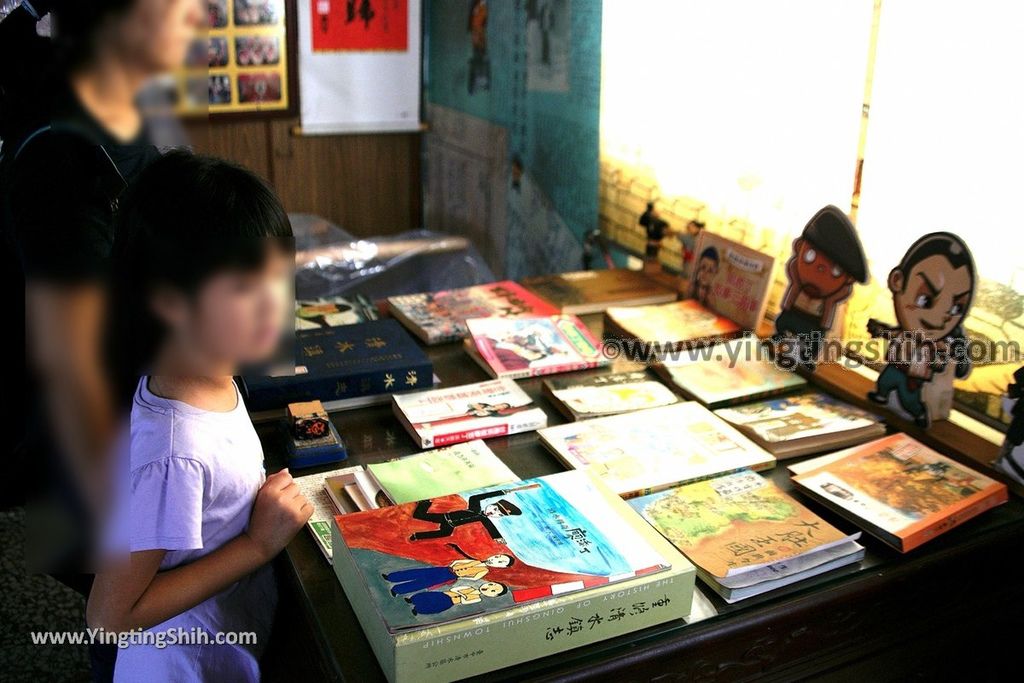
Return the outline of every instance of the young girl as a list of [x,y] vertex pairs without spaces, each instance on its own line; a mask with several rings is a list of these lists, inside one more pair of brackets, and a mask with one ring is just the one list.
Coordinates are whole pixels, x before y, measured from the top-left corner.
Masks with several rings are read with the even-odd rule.
[[[291,308],[288,301],[293,253],[289,221],[270,189],[251,173],[222,161],[173,152],[143,172],[123,207],[115,240],[115,302],[124,321],[114,340],[132,345],[119,353],[146,371],[137,383],[131,410],[131,436],[123,472],[125,498],[113,522],[112,547],[129,551],[125,561],[110,563],[97,574],[86,609],[89,626],[111,632],[145,629],[152,638],[143,643],[140,636],[118,652],[114,680],[243,681],[259,679],[258,655],[268,635],[277,600],[269,562],[305,523],[312,511],[286,470],[265,478],[261,446],[232,378],[240,365],[265,360],[275,348]],[[231,632],[254,633],[256,642],[237,641]]]

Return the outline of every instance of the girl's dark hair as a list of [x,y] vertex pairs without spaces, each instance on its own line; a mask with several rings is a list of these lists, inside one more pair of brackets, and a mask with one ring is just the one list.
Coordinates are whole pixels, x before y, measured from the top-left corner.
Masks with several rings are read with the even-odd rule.
[[62,65],[68,68],[80,66],[92,58],[95,52],[99,30],[110,18],[125,14],[137,0],[48,0],[54,22],[52,36],[57,58]]
[[113,309],[111,335],[112,362],[120,389],[130,390],[152,360],[166,331],[151,309],[152,295],[159,287],[169,287],[193,296],[210,277],[226,270],[254,270],[262,266],[274,246],[288,254],[295,252],[290,221],[272,189],[261,178],[237,165],[216,158],[175,151],[152,163],[136,180],[121,205],[116,222],[113,255]]

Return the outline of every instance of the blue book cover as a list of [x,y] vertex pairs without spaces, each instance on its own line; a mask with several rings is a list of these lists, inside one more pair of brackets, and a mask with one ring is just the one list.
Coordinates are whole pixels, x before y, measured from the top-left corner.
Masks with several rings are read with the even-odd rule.
[[317,399],[325,402],[379,394],[429,388],[433,387],[433,366],[425,353],[408,333],[392,318],[349,325],[296,332],[296,370],[293,375],[244,377],[247,409],[254,411],[282,408],[289,403]]

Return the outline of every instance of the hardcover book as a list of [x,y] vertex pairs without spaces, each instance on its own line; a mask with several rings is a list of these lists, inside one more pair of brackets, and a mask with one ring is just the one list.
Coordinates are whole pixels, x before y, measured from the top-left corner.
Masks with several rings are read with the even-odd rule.
[[579,315],[601,312],[610,306],[633,306],[665,303],[677,300],[677,291],[657,282],[641,272],[627,269],[606,269],[557,274],[522,279],[522,285],[544,299],[559,307],[563,313]]
[[480,439],[465,443],[412,455],[385,462],[367,465],[367,470],[394,504],[402,504],[447,495],[470,489],[510,483],[519,479]]
[[807,392],[714,411],[716,415],[731,423],[778,458],[786,458],[843,448],[883,436],[886,428],[874,414],[819,392]]
[[732,321],[711,311],[692,298],[681,301],[658,305],[625,308],[613,307],[606,310],[604,316],[604,336],[606,340],[617,340],[620,344],[624,342],[638,342],[644,345],[650,355],[709,345],[741,334],[743,328]]
[[245,397],[248,410],[255,412],[281,408],[290,403],[314,400],[327,402],[432,387],[433,367],[425,353],[396,321],[384,319],[350,325],[298,331],[295,339],[297,362],[293,374],[274,376],[253,376],[244,378]]
[[824,457],[821,465],[793,476],[793,482],[799,489],[902,552],[908,552],[946,531],[1008,500],[1006,486],[938,453],[905,434],[895,434],[848,450],[843,458]]
[[467,353],[494,378],[506,377],[516,379],[546,374],[569,372],[606,365],[611,361],[602,354],[600,344],[577,316],[559,315],[555,316],[508,319],[502,318],[469,319],[466,324],[472,337],[464,341]]
[[761,348],[757,339],[752,337],[744,337],[708,348],[692,350],[681,354],[674,358],[665,358],[653,366],[654,371],[664,378],[680,391],[685,397],[697,400],[708,407],[715,408],[771,396],[806,386],[808,382],[795,372],[778,368],[771,361],[761,357]]
[[468,333],[466,320],[472,318],[501,317],[506,318],[553,315],[559,312],[557,308],[511,280],[454,290],[390,297],[387,301],[391,314],[427,344],[435,344],[463,339]]
[[333,519],[340,514],[355,512],[359,509],[352,500],[346,497],[340,497],[336,503],[324,485],[327,478],[351,476],[364,469],[360,466],[353,466],[316,474],[294,477],[294,481],[314,510],[306,525],[329,564],[332,560],[332,533]]
[[675,405],[554,426],[537,432],[541,440],[568,468],[586,470],[597,476],[618,494],[626,498],[639,496],[745,468],[760,469],[771,468],[776,459],[695,401]]
[[366,297],[361,294],[348,297],[332,297],[296,300],[296,330],[315,329],[361,323],[370,320],[375,320],[380,317],[376,306]]
[[768,290],[772,281],[774,258],[704,229],[700,234],[694,250],[695,260],[690,282],[691,297],[710,310],[734,322],[740,329],[755,331],[764,316]]
[[589,419],[678,403],[680,399],[667,387],[653,378],[645,370],[628,372],[606,373],[546,379],[543,385],[543,392],[562,413],[571,420]]
[[497,379],[473,384],[393,396],[393,406],[396,416],[421,448],[431,448],[479,439],[531,431],[547,425],[547,416],[512,379]]
[[455,680],[688,615],[693,592],[693,567],[608,490],[584,473],[564,473],[336,518],[334,530],[335,570],[389,681]]
[[832,526],[759,474],[746,470],[630,500],[630,504],[697,567],[699,577],[729,603],[771,590],[861,559],[864,551],[856,541],[860,534],[847,535]]

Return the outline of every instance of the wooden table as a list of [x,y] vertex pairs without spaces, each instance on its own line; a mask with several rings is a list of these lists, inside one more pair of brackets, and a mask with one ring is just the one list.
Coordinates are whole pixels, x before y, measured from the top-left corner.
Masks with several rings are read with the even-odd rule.
[[[791,680],[812,677],[846,680],[906,680],[914,675],[933,679],[963,675],[972,680],[996,680],[1024,651],[1024,582],[1021,578],[1024,557],[1024,500],[1012,495],[1010,502],[904,556],[866,535],[862,540],[868,551],[863,562],[730,606],[705,589],[720,614],[690,626],[678,621],[507,669],[480,678],[487,681],[562,680]],[[291,542],[276,564],[282,589],[277,648],[284,650],[285,667],[267,673],[266,678],[355,681],[359,683],[383,680],[383,675],[341,587],[309,534],[303,531]],[[419,451],[386,405],[338,413],[331,417],[349,447],[349,465],[379,462]],[[488,440],[488,445],[523,479],[558,472],[563,468],[530,433]],[[938,424],[926,433],[902,422],[898,427],[963,460],[990,461],[995,447],[949,424]],[[457,343],[427,349],[444,387],[488,379]],[[820,368],[816,380],[848,399],[866,389],[867,380],[841,368]],[[259,426],[270,470],[283,465],[283,446],[279,432],[270,425]],[[551,425],[566,421],[540,393],[540,380],[526,380],[519,383],[546,411]],[[855,527],[811,502],[817,512],[844,531]],[[791,489],[784,466],[766,473],[787,490]],[[599,333],[601,316],[588,316],[585,321]],[[620,362],[615,369],[636,367]]]

